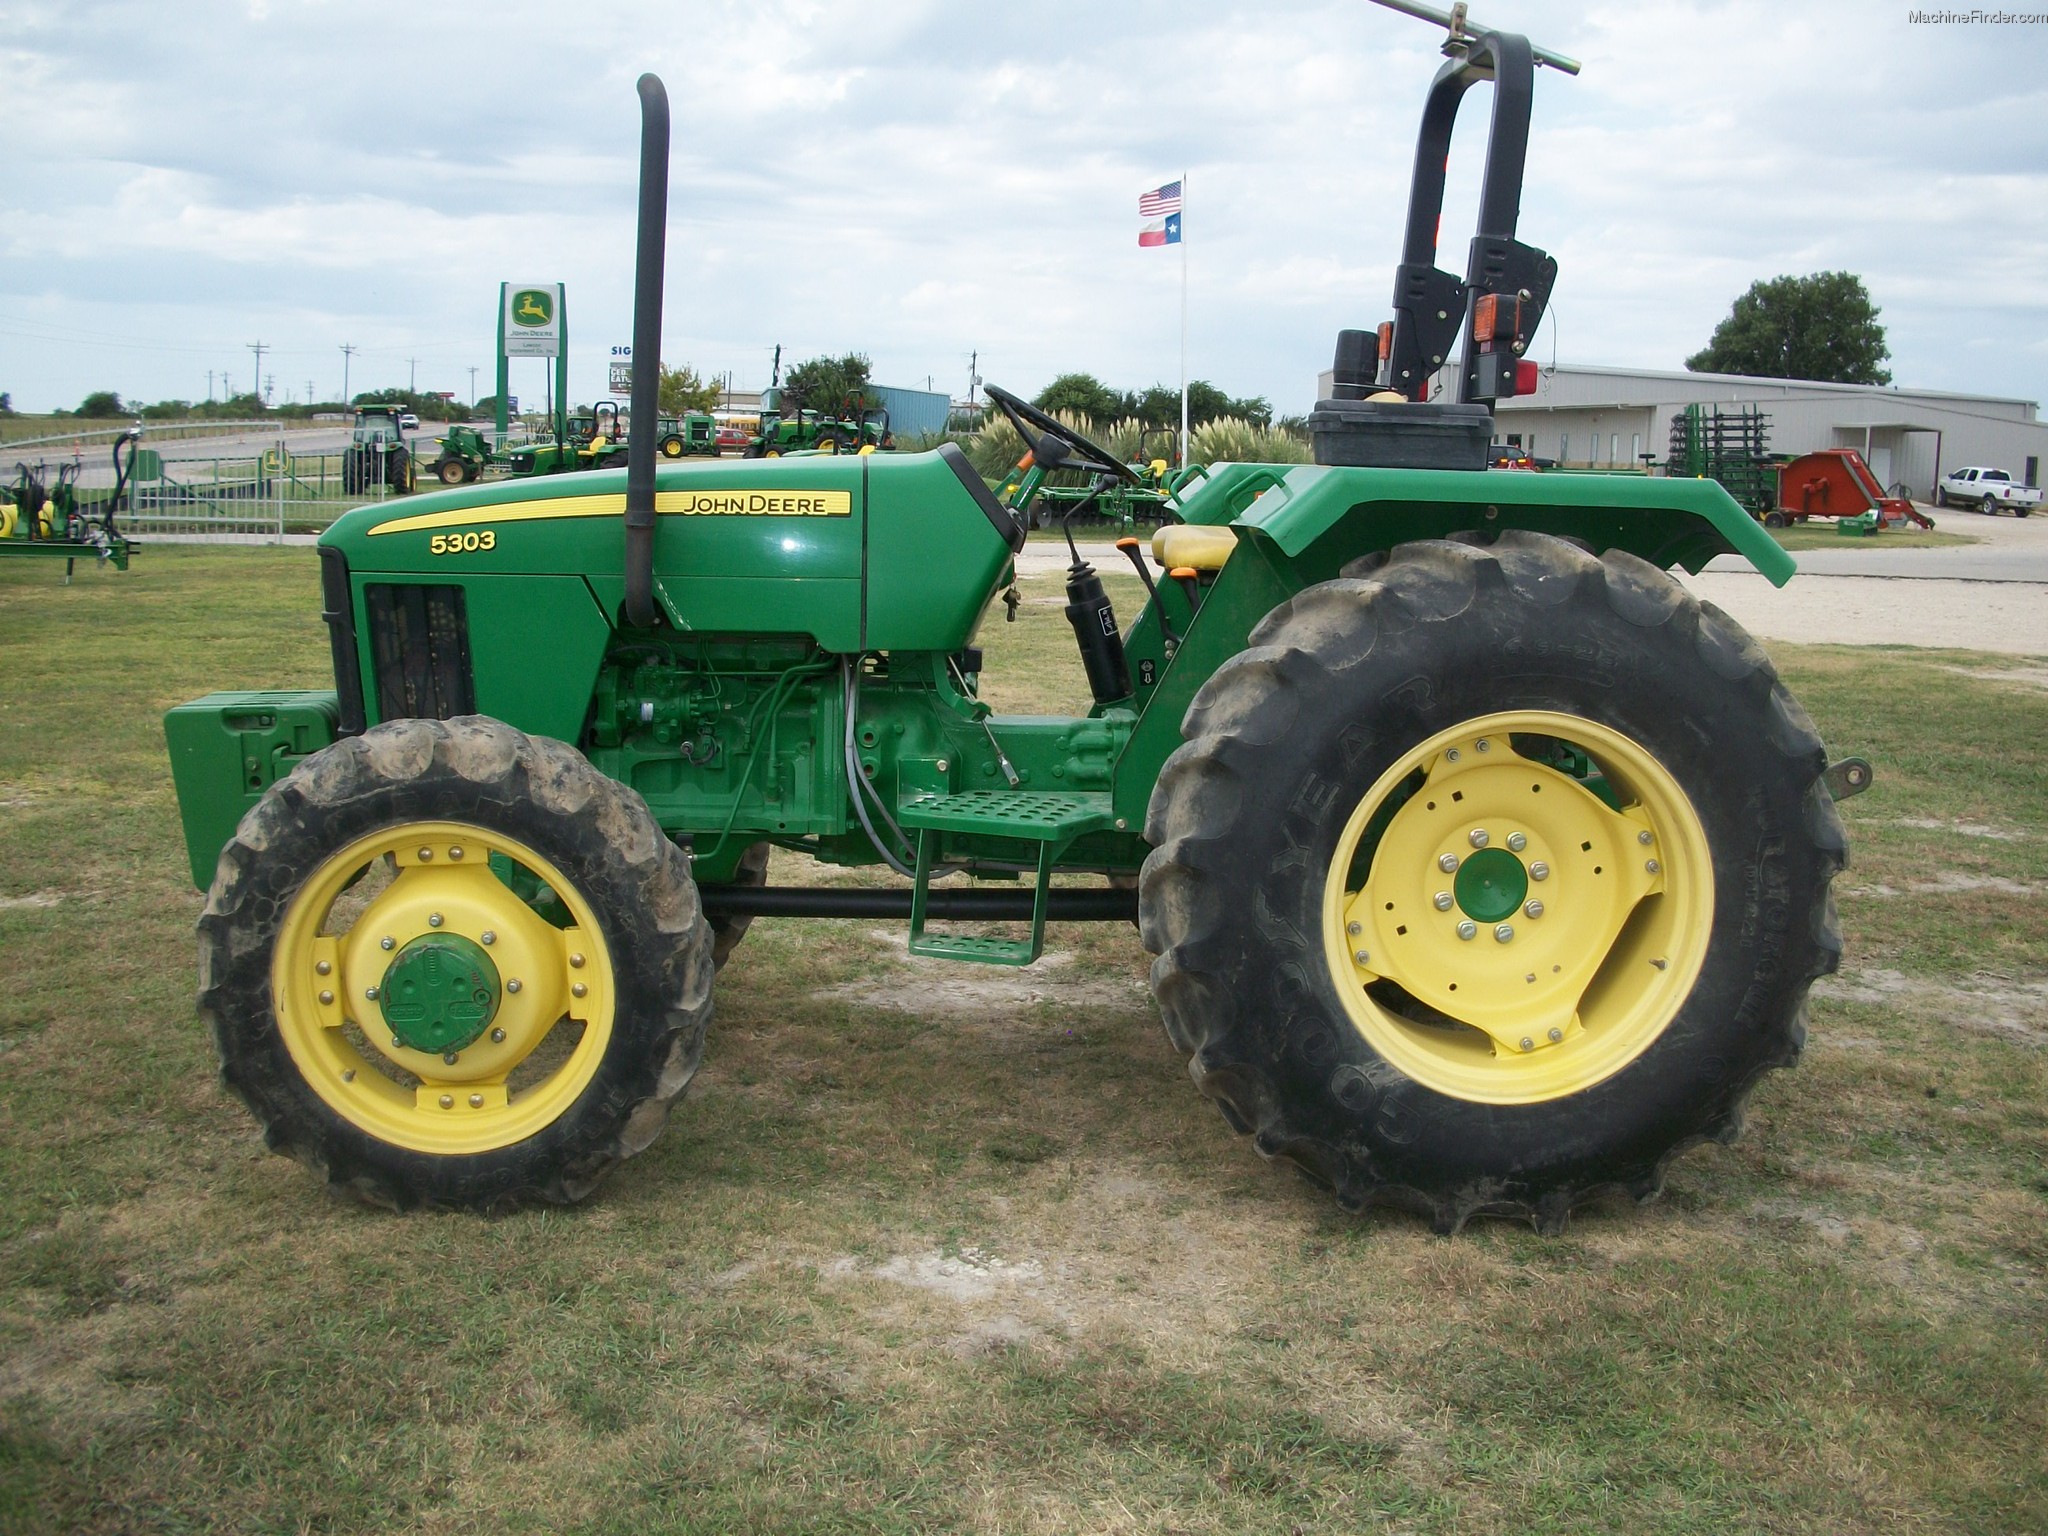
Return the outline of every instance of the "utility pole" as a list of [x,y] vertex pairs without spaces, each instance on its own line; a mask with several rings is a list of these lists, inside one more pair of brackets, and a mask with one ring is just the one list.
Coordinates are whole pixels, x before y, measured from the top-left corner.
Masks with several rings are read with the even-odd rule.
[[470,379],[469,404],[474,407],[475,399],[475,380],[479,369],[473,365],[467,368]]
[[968,401],[971,407],[975,404],[975,393],[980,380],[978,373],[978,350],[970,352],[970,372]]
[[307,403],[309,407],[314,403],[314,383],[310,378],[307,382]]
[[274,394],[275,386],[274,375],[266,375],[264,381],[264,398],[266,405]]
[[252,392],[259,392],[262,388],[262,372],[261,368],[263,351],[267,350],[266,345],[259,341],[254,343],[247,344],[255,355],[255,365],[252,374]]
[[408,358],[409,378],[408,393],[416,393],[416,359]]
[[349,404],[350,398],[348,379],[349,379],[349,365],[353,352],[359,348],[353,344],[341,344],[340,349],[344,354],[344,386],[342,398],[342,402],[345,407]]
[[208,394],[207,398],[209,404],[213,403],[214,375],[214,370],[208,369]]

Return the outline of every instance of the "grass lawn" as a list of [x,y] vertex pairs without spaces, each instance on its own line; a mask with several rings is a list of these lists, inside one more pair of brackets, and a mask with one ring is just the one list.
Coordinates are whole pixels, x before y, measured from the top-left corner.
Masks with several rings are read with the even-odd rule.
[[[1188,1084],[1145,992],[1146,958],[1129,928],[1057,926],[1048,959],[1028,972],[911,963],[887,923],[759,922],[721,978],[704,1069],[661,1140],[581,1208],[498,1218],[387,1215],[333,1203],[222,1091],[193,1009],[196,918],[158,721],[164,707],[215,687],[324,686],[327,655],[312,551],[154,549],[128,575],[0,565],[0,1530],[23,1533],[220,1531],[623,1532],[1974,1532],[2048,1529],[2048,662],[1895,648],[1772,648],[1837,753],[1871,757],[1877,785],[1846,806],[1854,863],[1837,885],[1850,950],[1843,975],[1817,989],[1807,1060],[1759,1090],[1743,1141],[1686,1154],[1659,1203],[1582,1211],[1561,1238],[1480,1222],[1450,1241],[1395,1213],[1355,1219],[1250,1149]],[[1055,576],[1027,582],[1019,623],[985,628],[991,694],[1002,707],[1072,708],[1084,691]],[[1128,617],[1136,581],[1109,576]]]

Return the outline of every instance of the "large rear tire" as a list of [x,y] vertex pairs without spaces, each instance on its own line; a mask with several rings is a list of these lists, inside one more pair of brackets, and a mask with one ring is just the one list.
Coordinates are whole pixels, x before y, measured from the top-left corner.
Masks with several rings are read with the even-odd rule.
[[710,1011],[711,940],[684,857],[661,833],[641,800],[565,746],[481,717],[390,722],[319,752],[263,796],[224,851],[201,924],[201,1005],[220,1053],[223,1080],[256,1114],[271,1148],[308,1164],[338,1190],[386,1207],[437,1205],[485,1211],[583,1198],[615,1164],[650,1145],[697,1067]]
[[1596,557],[1554,538],[1508,532],[1490,547],[1431,541],[1367,559],[1277,608],[1198,693],[1150,804],[1140,918],[1164,1025],[1200,1085],[1263,1155],[1292,1160],[1354,1209],[1385,1202],[1423,1211],[1446,1233],[1482,1211],[1561,1228],[1572,1208],[1615,1186],[1648,1199],[1674,1155],[1703,1138],[1732,1139],[1760,1074],[1797,1060],[1810,981],[1835,969],[1840,946],[1828,884],[1845,859],[1819,739],[1759,648],[1724,615],[1632,555]]

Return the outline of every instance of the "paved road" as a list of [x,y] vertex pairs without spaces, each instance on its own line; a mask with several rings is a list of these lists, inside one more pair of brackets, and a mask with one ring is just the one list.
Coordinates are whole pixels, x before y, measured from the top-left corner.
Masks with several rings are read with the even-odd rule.
[[[1720,557],[1697,576],[1680,574],[1686,585],[1759,636],[1801,643],[1891,644],[1970,649],[2029,656],[2048,656],[2048,516],[1991,518],[1952,511],[1938,514],[1939,528],[1981,539],[1979,544],[1928,549],[1885,549],[1880,541],[1860,541],[1848,548],[1805,551],[1796,554],[1801,573],[1784,589],[1777,589],[1737,557]],[[1066,568],[1063,547],[1035,541],[1019,562],[1026,575],[1052,575]],[[1108,543],[1080,544],[1080,554],[1102,571],[1128,571],[1125,557]]]

